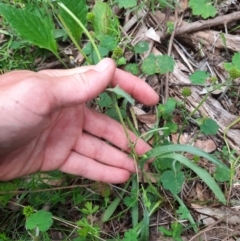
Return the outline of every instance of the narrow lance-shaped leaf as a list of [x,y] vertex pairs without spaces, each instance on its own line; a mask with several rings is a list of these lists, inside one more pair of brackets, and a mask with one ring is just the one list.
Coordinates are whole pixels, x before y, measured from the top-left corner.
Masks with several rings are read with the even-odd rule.
[[224,195],[219,187],[215,181],[210,175],[207,171],[201,168],[194,163],[192,162],[184,156],[180,154],[172,153],[174,154],[167,154],[161,157],[164,158],[170,158],[176,160],[180,162],[189,168],[197,174],[202,180],[202,181],[206,183],[206,184],[213,192],[219,200],[220,202],[225,203],[226,203],[226,200]]
[[228,170],[229,168],[225,165],[209,154],[195,147],[189,145],[185,145],[175,144],[173,145],[167,145],[158,147],[151,150],[144,154],[141,159],[139,163],[140,168],[143,169],[144,165],[149,159],[169,153],[180,152],[185,152],[193,154],[205,158],[213,163],[222,167]]
[[45,48],[51,51],[57,56],[57,47],[56,42],[54,38],[53,29],[49,26],[49,22],[34,14],[24,9],[18,9],[10,5],[6,4],[0,3],[0,13],[9,23],[14,30],[24,39],[29,41],[29,42],[42,48]]
[[118,86],[117,86],[113,88],[109,88],[105,90],[111,92],[112,92],[118,95],[119,96],[120,96],[126,99],[130,104],[134,105],[134,101],[135,102],[133,98],[126,92]]

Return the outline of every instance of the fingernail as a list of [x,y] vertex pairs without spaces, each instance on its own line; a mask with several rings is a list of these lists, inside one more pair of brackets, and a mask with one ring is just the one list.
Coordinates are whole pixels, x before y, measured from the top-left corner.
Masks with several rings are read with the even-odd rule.
[[102,60],[95,66],[97,67],[95,67],[97,71],[102,72],[108,69],[109,67],[106,60]]

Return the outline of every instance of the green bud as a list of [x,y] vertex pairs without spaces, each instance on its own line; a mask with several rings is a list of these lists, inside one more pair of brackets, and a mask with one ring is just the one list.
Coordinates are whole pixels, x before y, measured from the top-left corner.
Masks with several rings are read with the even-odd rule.
[[184,87],[182,90],[182,94],[184,97],[188,97],[191,96],[192,92],[190,88],[188,87]]
[[86,17],[88,22],[93,22],[95,18],[95,14],[93,12],[89,12],[89,14],[88,12]]

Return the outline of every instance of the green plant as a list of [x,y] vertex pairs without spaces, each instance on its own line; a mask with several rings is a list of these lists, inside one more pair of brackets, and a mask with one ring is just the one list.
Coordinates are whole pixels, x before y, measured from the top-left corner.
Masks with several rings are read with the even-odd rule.
[[[221,202],[226,203],[225,196],[211,175],[184,156],[185,152],[194,153],[194,160],[199,160],[201,156],[216,164],[215,179],[222,182],[233,179],[233,172],[214,157],[190,146],[165,144],[167,137],[178,130],[177,124],[173,122],[174,111],[179,107],[185,113],[182,103],[170,98],[165,103],[158,105],[156,127],[141,136],[154,139],[154,149],[139,158],[135,151],[135,144],[129,141],[130,155],[135,159],[136,165],[141,167],[143,176],[147,183],[141,184],[141,179],[138,174],[132,175],[131,179],[123,186],[112,187],[115,196],[111,195],[111,189],[107,189],[107,193],[104,197],[104,205],[101,201],[101,194],[97,193],[99,189],[90,192],[80,187],[68,191],[61,187],[56,189],[43,182],[40,176],[33,176],[29,183],[22,183],[17,185],[1,184],[0,190],[6,193],[0,199],[6,205],[14,194],[10,191],[15,191],[19,186],[26,191],[20,194],[20,200],[26,200],[32,206],[26,206],[23,211],[26,218],[26,226],[34,240],[40,237],[44,240],[50,240],[48,233],[54,220],[54,227],[64,233],[67,227],[73,228],[69,233],[69,239],[76,241],[91,240],[100,240],[103,228],[102,224],[114,219],[120,222],[130,213],[131,219],[131,226],[122,236],[118,235],[117,240],[128,241],[149,240],[150,217],[165,200],[159,192],[160,185],[171,194],[179,206],[176,212],[180,219],[187,219],[196,233],[198,228],[191,214],[181,198],[179,197],[184,181],[189,178],[189,169],[195,172],[197,176],[205,182]],[[26,24],[33,14],[36,21],[42,22],[41,16],[43,15],[47,21],[44,26],[49,27],[37,41],[32,37],[22,34],[23,29],[19,30],[15,22],[11,24],[19,36],[40,47],[48,49],[56,55],[59,51],[56,35],[48,32],[56,33],[56,30],[62,30],[61,37],[68,35],[71,41],[85,58],[87,63],[97,63],[102,57],[113,56],[118,65],[125,65],[127,61],[123,56],[126,48],[130,50],[136,55],[146,53],[149,49],[148,42],[140,41],[135,47],[129,46],[127,41],[121,40],[120,25],[119,21],[113,12],[108,2],[97,1],[90,12],[85,1],[74,0],[70,1],[65,0],[60,2],[51,2],[52,14],[48,14],[50,9],[47,1],[33,1],[39,8],[40,13],[34,15],[28,8],[24,9],[24,4],[19,4],[20,8],[12,6],[5,6],[3,16],[7,15],[8,11],[22,15],[22,9],[25,13],[23,28],[32,28],[31,23]],[[105,113],[121,122],[128,137],[128,133],[124,119],[127,119],[126,108],[127,103],[134,104],[133,99],[118,87],[107,89],[105,93],[101,94],[96,102]],[[138,76],[142,72],[148,76],[155,74],[165,74],[173,71],[175,63],[172,57],[166,55],[158,56],[151,54],[141,63],[131,63],[126,65],[124,69]],[[73,218],[64,210],[59,210],[54,213],[57,206],[66,202],[68,201],[74,212],[79,211],[81,216],[76,226],[73,222],[54,216]],[[197,121],[202,132],[207,135],[215,134],[218,128],[215,122],[207,117]],[[183,229],[181,224],[174,222],[169,229],[158,228],[162,232],[175,240],[180,240]],[[144,169],[144,165],[151,157],[155,157],[153,165],[157,174],[158,184],[152,183]],[[204,84],[210,74],[197,70],[191,77],[194,84]],[[115,1],[118,5],[131,11],[142,7],[145,3],[137,5],[136,1]],[[152,0],[146,6],[155,10],[155,5],[173,7],[176,1]],[[82,49],[82,42],[80,42],[83,32],[89,40],[88,44]],[[50,204],[52,213],[41,210],[47,199]],[[64,179],[64,184],[76,182],[71,177],[60,176],[60,180]],[[191,93],[188,88],[183,88],[183,95],[186,99]],[[41,41],[48,37],[53,44],[50,47]],[[59,173],[51,173],[49,180],[56,178]],[[169,34],[172,28],[172,23],[167,22]],[[157,128],[159,122],[164,122],[164,128]],[[236,55],[234,59],[234,68],[238,68]],[[163,131],[163,138],[160,140],[158,131]],[[71,233],[78,234],[78,238],[72,239]],[[203,102],[190,114],[191,118]],[[129,124],[132,129],[138,136],[138,130]],[[98,219],[99,214],[104,210],[102,220]],[[5,19],[11,22],[11,15]],[[42,34],[41,26],[37,34]],[[53,188],[51,192],[44,190]],[[55,22],[60,29],[56,29]],[[33,213],[34,208],[39,211]],[[2,239],[6,240],[4,233]],[[61,223],[65,225],[55,226]],[[225,155],[229,154],[227,149]],[[213,84],[217,88],[217,83]],[[86,204],[79,207],[82,203]]]
[[181,235],[183,231],[183,225],[181,223],[175,222],[173,223],[171,223],[171,225],[170,229],[167,229],[163,227],[159,227],[158,230],[162,232],[165,236],[172,237],[174,241],[182,241],[181,236]]
[[230,78],[234,80],[235,79],[240,77],[240,63],[239,65],[240,57],[240,52],[236,53],[235,53],[232,58],[232,62],[228,63],[224,63],[224,66],[225,68],[229,73]]
[[168,34],[172,34],[172,33],[174,30],[174,22],[168,21],[167,24],[167,32]]
[[166,102],[165,104],[159,104],[158,108],[159,118],[162,118],[165,122],[164,127],[167,128],[163,130],[163,132],[165,136],[169,136],[171,134],[169,133],[174,133],[177,131],[178,127],[178,126],[173,120],[173,114],[177,106],[182,104],[178,102],[174,99],[173,98],[169,98]]
[[95,237],[99,237],[100,231],[100,230],[99,226],[95,225],[94,224],[89,222],[86,218],[82,218],[84,219],[78,221],[77,223],[78,227],[79,227],[78,232],[80,238],[85,238],[82,240],[95,240]]
[[93,202],[88,202],[85,204],[85,208],[83,208],[82,207],[81,212],[87,215],[92,214],[98,211],[99,207],[100,206],[94,206],[93,208],[92,203]]
[[143,61],[142,66],[142,72],[148,75],[152,75],[157,73],[161,74],[165,74],[173,71],[175,63],[172,57],[165,55],[160,55],[156,56],[152,54],[151,54]]
[[116,0],[115,2],[117,3],[120,8],[126,8],[124,9],[132,8],[137,6],[137,1],[135,0],[122,0],[124,1],[120,0]]
[[189,6],[192,10],[193,11],[193,15],[199,15],[203,17],[205,19],[210,17],[214,17],[217,13],[217,12],[216,8],[212,5],[212,1],[210,0],[190,0],[188,4],[189,4]]
[[34,238],[32,239],[36,241],[40,234],[40,232],[46,232],[51,226],[53,222],[52,215],[52,213],[42,210],[35,212],[26,218],[26,228],[29,230],[34,230],[35,232],[30,235]]
[[137,54],[141,54],[149,50],[149,43],[144,41],[140,41],[137,45],[134,46],[134,52]]
[[227,167],[222,163],[218,160],[207,153],[204,152],[199,149],[196,148],[191,146],[177,145],[168,145],[164,146],[158,147],[150,151],[145,154],[142,158],[139,163],[141,170],[143,170],[143,167],[147,160],[151,158],[158,157],[166,158],[176,160],[185,165],[194,171],[209,187],[215,194],[216,196],[221,202],[226,203],[226,200],[223,193],[222,192],[219,187],[211,176],[203,169],[199,167],[195,164],[182,155],[180,154],[176,154],[177,151],[184,152],[186,152],[203,157],[217,165],[222,167],[223,168],[228,170],[228,167]]
[[[24,9],[19,9],[13,6],[1,3],[0,4],[0,12],[4,17],[8,21],[12,27],[22,38],[26,39],[30,42],[42,48],[45,48],[49,50],[61,61],[62,61],[58,53],[57,49],[57,45],[52,31],[54,27],[53,22],[50,16],[46,12],[44,16],[40,11],[38,14],[34,14],[31,12]],[[37,25],[40,28],[36,28]]]

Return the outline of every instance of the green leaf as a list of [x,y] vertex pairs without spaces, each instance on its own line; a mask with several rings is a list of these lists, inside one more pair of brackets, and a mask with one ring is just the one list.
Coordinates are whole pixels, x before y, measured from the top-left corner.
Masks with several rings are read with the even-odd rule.
[[173,133],[176,133],[178,129],[178,125],[172,121],[167,121],[165,125],[163,126],[168,128],[166,129],[164,129],[163,132],[165,136],[168,136]]
[[224,63],[223,65],[226,70],[229,71],[235,67],[232,63]]
[[105,222],[109,220],[114,212],[115,212],[116,209],[122,199],[118,197],[114,199],[105,211],[103,215],[102,221]]
[[137,1],[135,0],[116,0],[117,5],[118,3],[119,8],[126,8],[124,9],[132,8],[136,6],[137,6]]
[[137,202],[137,198],[138,197],[134,196],[129,197],[131,196],[126,196],[123,201],[124,201],[124,204],[128,207],[133,207],[136,203]]
[[124,237],[122,241],[138,241],[137,237],[138,239],[138,234],[135,230],[131,229],[128,230],[128,231],[124,233]]
[[34,14],[23,9],[18,9],[10,5],[0,3],[0,14],[4,16],[4,17],[9,23],[14,30],[24,39],[28,40],[29,42],[42,48],[45,48],[51,51],[57,56],[57,47],[56,42],[54,38],[54,30],[49,25],[49,21],[44,21],[44,19]]
[[121,58],[117,59],[116,64],[117,62],[117,66],[127,65],[126,64],[127,61],[125,57],[119,57]]
[[140,42],[136,45],[134,47],[134,52],[137,53],[141,54],[144,53],[144,52],[149,50],[149,43],[145,41],[142,41]]
[[112,107],[112,100],[108,94],[104,92],[105,93],[103,93],[99,95],[100,99],[98,102],[98,103],[101,107],[105,107],[109,108]]
[[110,51],[114,50],[115,47],[116,49],[117,43],[116,38],[112,36],[101,34],[103,35],[99,35],[98,38],[100,42],[101,46],[102,46],[106,48]]
[[189,3],[189,7],[192,8],[193,15],[199,15],[203,17],[205,19],[210,17],[214,17],[217,13],[217,12],[216,8],[212,5],[210,0],[190,0]]
[[97,38],[102,35],[102,34],[111,36],[115,36],[118,34],[119,24],[117,17],[115,15],[110,7],[108,3],[101,2],[97,0],[92,11],[95,15],[95,17],[93,21],[93,25],[94,31],[97,37]]
[[37,228],[42,232],[44,232],[48,230],[52,224],[53,223],[52,214],[52,213],[42,210],[41,210],[36,213],[35,213],[28,217],[26,221],[26,225],[27,229],[31,230]]
[[[87,21],[86,17],[88,10],[87,3],[86,5],[86,0],[70,0],[72,1],[66,0],[61,0],[62,3],[79,19],[84,26],[87,24]],[[64,9],[60,8],[60,12],[59,12],[61,17],[66,24],[69,30],[76,41],[79,42],[81,38],[83,31],[82,29],[76,22]]]
[[141,159],[139,163],[140,169],[142,170],[144,166],[145,163],[150,159],[158,156],[161,157],[166,154],[168,153],[181,152],[185,152],[202,157],[212,162],[213,163],[226,169],[229,170],[229,168],[221,162],[211,155],[195,147],[188,145],[175,144],[171,144],[169,145],[159,146],[156,148],[154,148],[146,153],[144,155]]
[[169,72],[173,72],[175,63],[174,59],[170,56],[166,55],[158,55],[157,57],[156,55],[157,66],[159,69],[159,73],[161,74],[165,74]]
[[214,174],[214,177],[217,181],[222,182],[226,182],[230,180],[230,174],[231,174],[230,170],[227,170],[219,166],[218,167],[217,165],[216,170]]
[[205,72],[206,71],[196,70],[190,77],[191,82],[194,84],[200,84],[200,85],[205,83],[207,78],[210,76],[209,73]]
[[157,73],[157,69],[156,60],[155,56],[152,54],[150,54],[143,62],[141,67],[143,72],[144,73],[148,75],[152,75],[156,73]]
[[118,95],[119,96],[120,96],[124,98],[132,105],[134,105],[135,101],[131,96],[117,85],[117,86],[113,88],[109,88],[105,90],[111,92],[112,92]]
[[218,124],[217,123],[217,122],[210,118],[206,118],[200,126],[200,130],[206,135],[215,135],[217,132],[219,128]]
[[166,236],[172,237],[171,236],[173,235],[173,231],[171,230],[169,230],[164,227],[158,227],[158,230],[164,234]]
[[[118,115],[115,109],[116,108],[110,108],[106,110],[105,113],[107,115],[113,119],[118,120],[116,121],[120,122],[119,116]],[[126,117],[126,111],[122,109],[120,109],[121,114],[123,119],[127,118]]]
[[154,167],[160,172],[168,169],[172,169],[173,161],[172,159],[164,159],[160,157],[156,157],[156,158],[153,163]]
[[177,101],[175,99],[171,98],[167,99],[167,100],[165,104],[160,104],[158,107],[159,114],[164,120],[171,119],[172,119],[172,115],[174,110],[176,109]]
[[172,222],[174,223],[171,223],[171,229],[173,230],[173,234],[172,237],[176,240],[181,240],[180,235],[181,237],[182,229],[183,227],[181,223],[176,222]]
[[238,53],[235,53],[232,59],[232,62],[235,66],[235,68],[236,66],[239,71],[240,69],[240,52],[236,52]]
[[128,64],[125,68],[126,71],[132,73],[134,75],[138,75],[140,73],[139,68],[137,64],[133,63],[134,64]]
[[[100,54],[101,58],[106,57],[108,55],[109,51],[106,47],[98,46],[98,50]],[[93,53],[92,57],[93,59],[93,63],[96,64],[99,62],[98,56],[95,50],[93,48]]]
[[149,233],[150,219],[150,215],[146,207],[144,210],[143,219],[141,223],[141,228],[140,237],[139,241],[145,241],[149,240]]
[[172,170],[168,170],[163,173],[161,177],[161,181],[163,185],[164,189],[168,190],[175,194],[177,194],[181,191],[182,187],[185,177],[184,178],[184,173],[182,172],[181,171],[175,174]]
[[[210,175],[207,171],[201,168],[181,154],[172,153],[177,150],[176,149],[184,151],[186,151],[185,147],[189,147],[188,148],[187,152],[190,153],[198,155],[201,153],[200,157],[201,156],[202,156],[216,164],[220,165],[221,166],[226,169],[228,169],[225,165],[219,162],[210,155],[194,147],[185,145],[170,145],[168,146],[158,147],[158,150],[153,149],[145,154],[149,157],[145,159],[147,160],[156,156],[157,156],[157,153],[161,153],[162,158],[171,158],[178,161],[186,166],[196,173],[206,184],[213,192],[219,200],[221,202],[226,204],[226,200],[224,195],[219,187],[215,181]],[[143,166],[146,161],[140,160],[140,168],[143,168]],[[169,154],[163,154],[164,151]],[[147,154],[150,152],[151,154],[152,155]],[[159,151],[160,148],[161,151]]]
[[185,206],[180,206],[176,212],[177,213],[179,214],[179,218],[182,220],[190,218],[189,217],[190,213],[187,207]]

